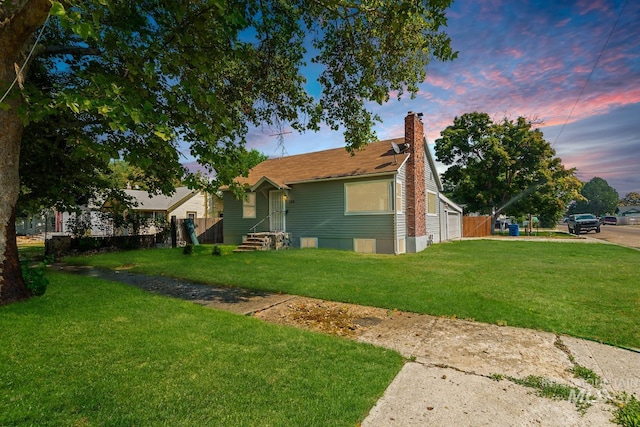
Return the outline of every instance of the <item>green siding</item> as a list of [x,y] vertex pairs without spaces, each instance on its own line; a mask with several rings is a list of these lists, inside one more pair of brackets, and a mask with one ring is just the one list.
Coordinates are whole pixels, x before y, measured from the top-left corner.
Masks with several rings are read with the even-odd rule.
[[[393,242],[394,218],[394,213],[369,215],[345,215],[345,203],[344,188],[345,180],[337,180],[294,185],[289,193],[287,224],[287,231],[291,232],[294,238],[305,237],[317,237],[319,246],[340,249],[353,250],[353,238],[360,238],[376,239],[378,252],[393,253],[393,243],[390,250],[382,241],[387,240]],[[367,179],[348,180],[348,182],[361,182]]]
[[[345,215],[344,182],[358,182],[370,180],[393,179],[392,175],[382,178],[324,181],[292,185],[288,193],[286,223],[287,232],[291,233],[294,244],[298,246],[300,237],[317,237],[319,247],[349,250],[353,250],[353,238],[376,239],[376,248],[379,253],[394,253],[394,239],[395,217],[394,213],[367,215]],[[268,215],[268,185],[256,192],[257,216],[255,220],[242,219],[242,202],[234,200],[230,192],[226,191],[224,195],[225,210],[224,215],[224,242],[230,244],[237,244],[241,242],[242,236],[247,234],[252,226]],[[268,230],[268,220],[259,226],[258,231]]]
[[[243,205],[242,200],[236,200],[230,191],[223,191],[224,209],[224,224],[223,231],[225,244],[240,244],[243,236],[249,233],[252,227],[268,216],[268,192],[269,188],[259,188],[256,192],[256,218],[243,218]],[[258,225],[255,231],[269,231],[269,220],[267,219]]]
[[431,170],[429,162],[425,155],[425,189],[436,194],[436,215],[426,215],[426,231],[427,235],[433,235],[434,243],[438,243],[440,240],[440,229],[439,206],[439,197],[438,199],[439,190],[437,184],[435,175],[437,174],[437,170]]

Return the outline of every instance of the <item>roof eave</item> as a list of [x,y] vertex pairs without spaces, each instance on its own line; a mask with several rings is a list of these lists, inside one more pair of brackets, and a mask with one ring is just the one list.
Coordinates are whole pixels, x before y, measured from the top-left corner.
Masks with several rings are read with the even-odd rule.
[[199,191],[193,190],[184,197],[180,199],[166,209],[167,212],[171,212],[175,210],[176,208],[184,203],[188,200],[195,196]]
[[382,176],[395,175],[399,172],[396,169],[385,172],[374,173],[366,174],[352,175],[348,175],[332,177],[320,178],[316,178],[305,180],[287,182],[287,185],[303,184],[307,183],[320,182],[351,179],[377,177]]
[[278,183],[266,176],[262,176],[253,186],[249,187],[251,192],[255,192],[259,186],[266,182],[267,183],[273,186],[278,189],[291,189],[285,184],[280,184]]

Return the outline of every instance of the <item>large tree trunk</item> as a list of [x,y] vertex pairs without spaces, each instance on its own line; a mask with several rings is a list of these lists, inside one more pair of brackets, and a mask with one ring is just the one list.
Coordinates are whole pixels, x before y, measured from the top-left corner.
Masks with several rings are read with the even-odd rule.
[[[15,232],[15,208],[19,191],[19,154],[23,128],[21,120],[16,114],[15,109],[20,101],[14,91],[9,102],[10,110],[0,109],[0,168],[0,300],[0,304],[27,298],[29,294],[22,280],[18,256]],[[2,87],[6,87],[7,75],[10,75],[4,60],[0,72]]]
[[[0,110],[0,304],[21,300],[30,296],[22,278],[18,255],[15,228],[15,210],[20,187],[19,172],[19,157],[23,128],[22,121],[17,112],[22,102],[19,83],[6,97]],[[17,75],[17,71],[27,59],[23,49],[30,48],[28,43],[34,32],[46,19],[51,6],[50,0],[6,0],[0,8],[0,99],[6,94]]]

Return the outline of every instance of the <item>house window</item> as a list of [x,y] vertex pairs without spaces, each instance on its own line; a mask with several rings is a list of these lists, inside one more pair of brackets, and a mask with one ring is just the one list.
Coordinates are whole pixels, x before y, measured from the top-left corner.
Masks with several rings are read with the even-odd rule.
[[243,218],[256,218],[256,193],[246,193],[243,200]]
[[368,181],[370,182],[350,183],[345,183],[345,214],[369,214],[388,213],[393,212],[392,201],[392,181]]
[[427,192],[427,214],[430,215],[437,215],[437,197],[436,193],[431,192]]
[[192,219],[190,220],[195,220],[197,215],[196,212],[187,212],[187,218]]
[[403,197],[402,192],[402,183],[400,182],[396,182],[395,188],[396,186],[395,199],[396,211],[397,213],[401,213],[403,212],[402,201]]

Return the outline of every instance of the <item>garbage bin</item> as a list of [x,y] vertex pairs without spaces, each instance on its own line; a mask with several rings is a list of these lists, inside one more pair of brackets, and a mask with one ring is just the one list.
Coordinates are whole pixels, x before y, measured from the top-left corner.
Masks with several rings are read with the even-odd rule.
[[189,218],[188,218],[184,220],[184,224],[187,232],[191,240],[193,245],[199,245],[195,231],[195,225],[193,219]]
[[519,224],[509,224],[509,235],[512,236],[519,236]]

